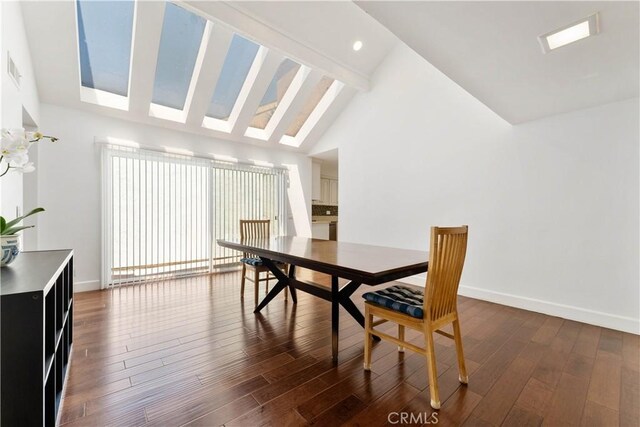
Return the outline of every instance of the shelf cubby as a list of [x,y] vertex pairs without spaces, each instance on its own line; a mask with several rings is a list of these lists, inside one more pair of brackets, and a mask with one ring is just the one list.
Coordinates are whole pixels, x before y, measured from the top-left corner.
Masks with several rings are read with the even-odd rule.
[[73,252],[69,250],[24,252],[9,266],[3,268],[0,304],[0,361],[2,388],[0,394],[0,425],[55,426],[62,397],[72,350],[73,334]]

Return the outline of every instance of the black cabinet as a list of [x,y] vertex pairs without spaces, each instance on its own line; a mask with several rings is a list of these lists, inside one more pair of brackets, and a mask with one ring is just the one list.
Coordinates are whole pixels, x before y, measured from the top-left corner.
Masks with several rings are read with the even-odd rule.
[[0,398],[1,402],[0,425],[55,426],[72,347],[73,297],[73,252],[69,250],[22,252],[14,262],[0,271],[0,345],[1,368],[0,387]]

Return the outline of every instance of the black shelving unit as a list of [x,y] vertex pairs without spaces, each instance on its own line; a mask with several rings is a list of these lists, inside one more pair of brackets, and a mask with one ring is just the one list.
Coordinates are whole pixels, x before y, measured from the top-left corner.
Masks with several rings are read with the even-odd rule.
[[0,399],[1,403],[0,425],[55,426],[72,349],[73,297],[73,251],[69,250],[22,252],[15,261],[0,271],[0,352],[1,378]]

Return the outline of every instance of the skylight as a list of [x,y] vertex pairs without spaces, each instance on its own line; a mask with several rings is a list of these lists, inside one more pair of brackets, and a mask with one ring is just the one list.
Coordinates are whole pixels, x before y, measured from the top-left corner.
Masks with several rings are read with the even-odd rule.
[[217,20],[210,20],[198,14],[198,9],[167,1],[139,3],[135,0],[76,0],[79,69],[80,73],[79,96],[82,102],[125,111],[138,116],[144,114],[156,123],[161,120],[182,124],[192,131],[205,130],[215,136],[245,142],[256,141],[275,142],[297,148],[319,134],[313,132],[317,125],[331,116],[325,114],[329,109],[341,107],[334,100],[344,99],[352,93],[343,92],[344,83],[327,76],[304,61],[291,58],[286,52],[254,42]]
[[134,10],[134,1],[101,1],[77,0],[77,12],[79,50],[81,85],[87,88],[99,90],[122,96],[128,96],[129,76]]
[[183,111],[206,23],[205,19],[174,4],[167,2],[166,6],[157,62],[152,103]]
[[228,51],[208,110],[206,116],[222,120],[227,120],[231,113],[260,46],[236,34],[235,33],[232,40]]
[[316,86],[313,91],[296,117],[286,130],[285,135],[292,137],[296,137],[298,133],[318,104],[335,80],[326,76],[325,75]]
[[264,129],[279,105],[301,66],[297,63],[287,58],[285,58],[280,65],[267,89],[253,118],[249,126],[255,128]]

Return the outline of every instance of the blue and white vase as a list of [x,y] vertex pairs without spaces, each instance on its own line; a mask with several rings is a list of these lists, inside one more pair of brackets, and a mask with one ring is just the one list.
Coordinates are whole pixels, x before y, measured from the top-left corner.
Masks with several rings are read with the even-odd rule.
[[8,236],[0,236],[1,240],[2,254],[1,263],[0,267],[4,267],[14,261],[20,252],[20,235],[10,235]]

